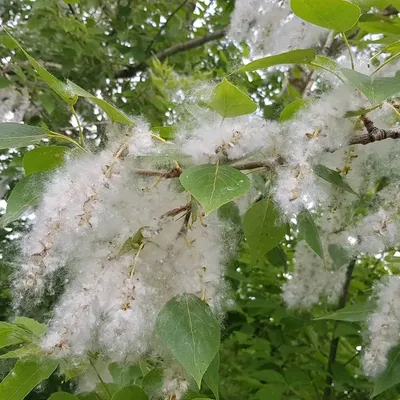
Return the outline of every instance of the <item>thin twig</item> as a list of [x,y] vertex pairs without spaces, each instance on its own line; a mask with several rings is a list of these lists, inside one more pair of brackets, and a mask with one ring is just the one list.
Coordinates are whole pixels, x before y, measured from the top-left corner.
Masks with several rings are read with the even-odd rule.
[[184,7],[185,5],[189,0],[184,0],[168,17],[165,23],[162,25],[157,33],[146,49],[144,54],[148,54],[157,40],[161,34],[163,30],[167,27],[168,24],[180,9]]
[[[340,337],[335,337],[335,332],[338,325],[338,321],[336,321],[333,329],[327,367],[326,386],[324,392],[323,400],[327,400],[331,399],[333,378],[332,375],[332,365],[335,364],[338,347]],[[354,269],[356,262],[354,258],[349,264],[347,268],[345,280],[337,309],[339,310],[345,307],[347,301],[350,284],[353,274]]]

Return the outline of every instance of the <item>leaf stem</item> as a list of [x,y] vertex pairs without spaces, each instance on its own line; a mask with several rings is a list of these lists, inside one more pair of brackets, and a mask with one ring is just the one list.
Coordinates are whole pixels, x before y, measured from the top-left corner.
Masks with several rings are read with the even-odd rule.
[[372,72],[370,76],[372,76],[385,66],[389,63],[394,59],[399,56],[400,56],[400,52],[390,57],[378,67],[377,67],[375,71]]
[[81,146],[84,146],[84,136],[82,126],[80,122],[79,118],[74,107],[71,105],[70,107],[71,111],[75,118],[77,122],[79,131],[80,143]]
[[110,392],[101,376],[95,366],[92,359],[90,357],[90,363],[96,374],[99,380],[103,386],[105,390],[105,391],[108,395],[109,399],[111,400],[111,396],[112,397]]
[[50,138],[53,138],[65,141],[73,144],[81,150],[86,153],[90,153],[89,151],[84,148],[76,141],[68,136],[55,132],[48,130],[46,135]]
[[349,52],[350,59],[351,63],[351,66],[352,70],[355,70],[355,67],[354,60],[351,48],[347,38],[344,32],[340,33],[342,34],[344,41]]

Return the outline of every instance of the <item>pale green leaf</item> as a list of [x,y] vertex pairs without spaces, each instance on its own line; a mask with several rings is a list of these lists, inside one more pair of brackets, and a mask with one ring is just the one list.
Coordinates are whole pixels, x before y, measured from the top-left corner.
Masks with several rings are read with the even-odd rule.
[[23,400],[27,394],[29,394],[39,383],[48,378],[56,369],[59,361],[47,359],[48,360],[32,361],[18,361],[10,372],[0,384],[0,400]]
[[220,373],[219,375],[220,359],[219,352],[217,352],[216,356],[215,356],[204,375],[203,379],[214,395],[216,400],[219,400],[220,396],[219,395],[219,380]]
[[0,149],[16,148],[23,147],[34,144],[39,143],[42,139],[46,137],[46,132],[42,129],[38,127],[24,124],[6,122],[4,123],[0,123]]
[[75,94],[74,94],[69,85],[65,84],[59,80],[50,73],[44,68],[32,57],[25,51],[18,41],[14,38],[7,32],[10,37],[14,42],[17,45],[27,58],[42,80],[48,84],[51,89],[55,92],[65,101],[70,105],[74,105],[79,97]]
[[199,388],[203,377],[217,353],[220,343],[220,332],[219,325],[210,308],[206,303],[196,296],[192,294],[188,294],[171,299],[158,314],[156,325],[156,331],[161,340],[174,356],[195,380]]
[[335,244],[329,244],[328,247],[328,252],[332,260],[335,267],[335,268],[339,268],[346,264],[348,264],[351,259],[351,258],[348,253],[342,246]]
[[327,1],[315,0],[291,0],[291,9],[297,16],[306,21],[315,25],[339,32],[345,32],[349,30],[357,23],[361,13],[360,8],[356,5],[345,0],[331,0]]
[[250,189],[250,181],[248,177],[239,171],[229,166],[223,165],[214,165],[206,164],[191,167],[185,170],[180,177],[180,181],[184,188],[195,197],[197,201],[201,204],[207,214],[236,198],[240,197]]
[[385,371],[379,376],[377,378],[374,383],[374,390],[372,395],[373,397],[400,383],[400,346],[395,346],[397,347],[392,348],[389,354],[388,358],[387,367]]
[[273,66],[285,64],[307,64],[314,60],[316,56],[316,51],[313,49],[295,49],[287,52],[258,59],[247,64],[239,68],[237,72],[244,71],[254,71],[260,69],[264,69]]
[[344,190],[352,194],[358,195],[357,194],[345,181],[338,171],[333,170],[321,164],[320,164],[313,166],[313,169],[316,175],[328,182],[339,187]]
[[97,105],[107,114],[111,121],[129,125],[135,125],[134,121],[127,116],[127,115],[117,108],[106,101],[102,99],[96,97],[74,83],[70,81],[67,81],[70,88],[74,94],[80,97],[86,98],[92,101]]
[[53,169],[60,167],[63,163],[65,153],[70,149],[64,146],[49,146],[47,147],[39,147],[32,150],[26,153],[23,159],[23,165],[25,172],[27,176],[34,173],[39,172],[45,171]]
[[299,231],[299,235],[322,260],[324,256],[323,253],[322,244],[318,230],[311,215],[308,210],[304,209],[298,214],[297,219],[298,227]]
[[352,70],[350,69],[342,68],[341,72],[349,82],[367,97],[373,105],[375,105],[391,97],[400,93],[400,71],[398,71],[394,77],[371,77]]
[[280,214],[278,208],[270,198],[265,198],[252,206],[245,214],[243,223],[245,236],[249,245],[252,262],[255,263],[261,259],[267,253],[279,244],[279,243],[284,237],[287,230],[287,225],[282,223]]
[[159,396],[162,390],[163,381],[164,377],[163,370],[160,368],[155,368],[148,372],[143,378],[141,384],[142,387],[146,393],[150,398],[157,397]]
[[148,396],[146,394],[143,390],[143,389],[138,386],[134,385],[130,386],[128,386],[121,389],[115,392],[112,397],[112,400],[148,400]]
[[13,189],[7,201],[7,206],[5,215],[1,218],[2,225],[4,226],[16,220],[28,210],[35,206],[40,202],[43,193],[44,187],[49,178],[49,174],[46,172],[35,173],[22,179]]
[[370,314],[374,312],[375,308],[373,304],[368,303],[366,304],[358,304],[346,306],[346,307],[325,316],[316,319],[324,319],[342,321],[355,322],[366,321],[370,315]]
[[304,99],[297,99],[287,105],[282,111],[280,115],[280,121],[282,122],[287,121],[289,120],[309,103],[310,102]]
[[40,323],[35,320],[25,317],[21,317],[19,316],[14,319],[13,323],[18,326],[27,329],[31,332],[38,337],[39,337],[43,336],[46,332],[48,327],[44,324]]
[[246,94],[225,79],[214,89],[209,106],[224,118],[230,118],[252,113],[257,110],[257,104]]

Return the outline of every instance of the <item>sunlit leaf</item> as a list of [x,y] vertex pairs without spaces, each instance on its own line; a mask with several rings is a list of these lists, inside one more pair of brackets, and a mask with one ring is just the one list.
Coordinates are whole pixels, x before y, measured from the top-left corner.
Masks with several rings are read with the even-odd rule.
[[0,149],[16,148],[23,147],[34,144],[39,143],[42,139],[46,137],[46,132],[42,129],[38,127],[24,124],[6,122],[4,123],[0,123]]
[[28,175],[35,173],[49,170],[54,169],[62,165],[64,158],[65,153],[70,149],[64,146],[49,146],[47,147],[39,147],[32,150],[26,153],[23,159],[23,165],[25,170],[25,174]]

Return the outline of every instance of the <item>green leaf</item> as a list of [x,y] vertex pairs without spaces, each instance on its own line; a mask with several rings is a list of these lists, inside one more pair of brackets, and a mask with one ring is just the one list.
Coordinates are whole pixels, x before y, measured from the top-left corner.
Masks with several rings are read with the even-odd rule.
[[217,400],[219,400],[219,375],[220,359],[219,352],[217,352],[216,356],[215,356],[204,375],[203,379],[214,395],[216,399]]
[[47,359],[48,360],[32,361],[18,361],[10,372],[0,384],[0,400],[21,400],[35,388],[39,383],[48,378],[56,369],[59,361]]
[[297,220],[299,232],[299,236],[304,239],[313,251],[323,260],[323,252],[322,245],[318,230],[311,215],[308,210],[304,209],[297,215]]
[[46,132],[39,127],[16,123],[7,122],[5,123],[0,123],[0,149],[16,148],[23,147],[30,145],[35,144],[39,142],[46,137]]
[[224,118],[230,118],[252,113],[257,110],[257,105],[249,96],[233,85],[228,81],[225,78],[214,90],[209,106]]
[[342,246],[335,244],[329,244],[328,247],[328,252],[332,260],[335,267],[335,268],[339,268],[346,264],[348,264],[351,258],[347,252]]
[[278,267],[282,267],[282,265],[286,271],[287,267],[287,257],[285,252],[282,247],[282,246],[278,245],[271,250],[267,252],[266,256],[268,261],[273,265]]
[[148,372],[143,378],[141,385],[144,390],[150,398],[157,397],[160,395],[162,389],[163,379],[163,370],[160,368],[155,368]]
[[28,330],[38,337],[40,338],[41,337],[45,334],[47,330],[47,326],[38,322],[35,320],[25,317],[15,317],[13,323],[18,326],[24,328]]
[[128,386],[121,389],[114,393],[113,397],[112,395],[112,400],[148,400],[148,397],[144,391],[139,386],[133,385],[132,386]]
[[252,376],[257,379],[263,381],[270,383],[281,383],[286,384],[286,381],[282,374],[274,370],[269,369],[267,370],[263,370],[252,373]]
[[17,344],[24,342],[27,338],[24,330],[17,326],[6,322],[0,321],[0,348]]
[[373,105],[375,105],[391,97],[400,93],[400,71],[398,71],[394,77],[371,77],[352,70],[350,69],[342,68],[341,72],[349,82],[367,97]]
[[357,23],[361,13],[360,8],[354,4],[344,0],[331,0],[327,1],[313,0],[291,0],[291,8],[294,14],[295,14],[302,19],[315,25],[339,32],[345,32],[349,30]]
[[153,132],[158,133],[161,138],[165,140],[173,140],[175,136],[175,133],[177,129],[176,126],[160,126],[156,127],[151,127],[151,129]]
[[37,205],[41,200],[45,184],[48,180],[49,176],[47,172],[42,172],[30,175],[22,179],[13,189],[7,201],[7,206],[5,215],[1,218],[2,225],[4,226],[16,220],[28,210]]
[[280,115],[280,121],[282,122],[290,120],[297,113],[309,103],[310,102],[304,99],[296,99],[285,107],[282,111]]
[[79,96],[75,95],[69,86],[60,81],[39,64],[36,60],[27,53],[16,39],[14,38],[7,32],[10,37],[14,42],[20,49],[24,54],[43,81],[47,83],[51,89],[55,92],[65,101],[71,106],[75,104]]
[[260,400],[281,400],[282,398],[283,393],[287,390],[287,386],[280,384],[270,383],[272,384],[267,384],[262,387],[255,395],[255,399]]
[[220,332],[219,325],[208,305],[198,297],[192,294],[187,294],[172,299],[165,305],[158,315],[156,325],[156,331],[161,340],[174,356],[195,380],[199,388],[203,377],[217,353],[220,343]]
[[322,317],[316,318],[319,320],[333,320],[342,321],[355,322],[366,321],[370,315],[370,314],[374,312],[375,308],[373,304],[368,303],[366,304],[360,304],[350,305],[335,312],[331,314]]
[[243,223],[245,236],[249,245],[251,258],[252,262],[255,263],[261,259],[264,255],[278,245],[279,243],[284,237],[287,230],[287,225],[281,221],[281,216],[277,207],[270,198],[265,198],[252,206],[245,214]]
[[37,172],[47,171],[61,166],[63,162],[65,152],[71,150],[67,147],[63,146],[50,146],[46,147],[42,147],[36,148],[26,153],[23,159],[23,165],[25,172],[27,176]]
[[74,94],[80,97],[87,98],[92,101],[102,109],[108,116],[112,122],[117,122],[123,124],[131,125],[135,125],[134,121],[129,118],[126,114],[119,110],[114,106],[110,104],[106,101],[98,98],[94,96],[88,92],[71,81],[67,81],[70,88]]
[[138,251],[139,247],[143,244],[144,237],[142,233],[144,229],[149,227],[142,227],[137,230],[137,231],[133,236],[128,238],[124,243],[121,248],[118,254],[120,256],[126,254],[132,250]]
[[184,188],[195,197],[197,201],[201,204],[207,214],[236,198],[241,196],[249,190],[250,186],[250,181],[248,177],[239,171],[229,166],[223,165],[216,165],[204,164],[190,167],[183,172],[180,177],[180,181]]
[[50,400],[78,400],[78,397],[72,394],[64,392],[56,392],[58,393],[54,393],[47,399]]
[[340,65],[330,58],[325,56],[319,55],[318,54],[315,58],[308,66],[311,69],[327,71],[337,76],[340,71]]
[[343,178],[338,171],[333,170],[321,164],[318,164],[313,167],[314,172],[321,178],[330,183],[337,186],[346,191],[352,194],[354,194],[358,196],[356,192],[345,182]]
[[250,71],[254,71],[260,69],[264,69],[273,66],[285,64],[307,64],[314,60],[316,56],[316,51],[313,49],[298,49],[279,54],[258,59],[243,66],[237,70],[237,72]]
[[43,353],[41,349],[35,344],[29,344],[8,352],[0,356],[0,359],[6,359],[19,358],[19,359],[31,356],[36,356]]
[[400,346],[395,346],[390,352],[388,357],[388,361],[386,370],[375,380],[374,385],[373,397],[400,383]]

